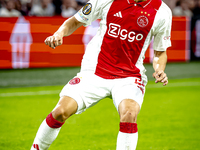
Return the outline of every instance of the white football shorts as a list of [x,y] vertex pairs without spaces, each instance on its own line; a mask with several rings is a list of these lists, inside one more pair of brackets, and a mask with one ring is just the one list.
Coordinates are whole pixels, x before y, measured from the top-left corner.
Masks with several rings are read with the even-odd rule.
[[122,78],[118,79],[105,79],[98,76],[91,72],[82,72],[77,74],[77,76],[76,76],[65,85],[60,93],[60,97],[67,96],[68,96],[74,99],[78,104],[78,109],[76,113],[76,114],[80,114],[88,108],[94,105],[100,101],[102,99],[106,97],[112,97],[114,105],[118,111],[118,106],[122,100],[127,99],[132,99],[138,103],[141,106],[143,102],[143,99],[145,91],[145,86],[143,82],[141,79],[133,77]]

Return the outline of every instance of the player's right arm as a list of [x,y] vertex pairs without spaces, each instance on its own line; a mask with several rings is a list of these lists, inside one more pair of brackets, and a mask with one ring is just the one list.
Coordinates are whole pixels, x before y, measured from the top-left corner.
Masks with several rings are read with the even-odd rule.
[[[45,43],[47,45],[54,49],[56,47],[60,45],[62,45],[64,36],[68,36],[71,34],[82,25],[86,26],[90,25],[93,21],[97,19],[101,19],[101,8],[107,3],[103,3],[107,0],[103,1],[99,0],[89,0],[87,4],[72,17],[66,20],[60,27],[53,35],[46,38]],[[111,2],[111,0],[107,1],[110,2]]]
[[83,25],[85,24],[81,22],[79,22],[74,16],[70,18],[65,21],[53,35],[46,38],[44,42],[45,42],[45,44],[54,49],[56,49],[54,48],[60,45],[62,45],[63,41],[63,37],[71,35],[74,31]]

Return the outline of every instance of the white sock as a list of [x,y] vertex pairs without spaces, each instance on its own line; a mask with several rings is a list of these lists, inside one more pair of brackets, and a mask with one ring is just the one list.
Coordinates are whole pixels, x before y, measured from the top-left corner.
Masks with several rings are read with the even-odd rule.
[[[50,146],[52,143],[56,138],[57,137],[63,123],[57,124],[56,123],[56,122],[59,123],[58,121],[54,119],[52,122],[52,120],[53,118],[51,113],[49,117],[49,114],[46,119],[43,121],[38,130],[32,146],[31,149],[32,150],[47,150]],[[50,120],[50,124],[49,122]]]
[[116,150],[136,150],[137,143],[138,139],[137,124],[135,123],[129,123],[121,122],[120,125],[120,130],[118,134],[117,141],[117,146]]
[[135,150],[137,145],[138,137],[138,132],[136,133],[124,133],[119,131],[117,141],[117,146],[116,150]]

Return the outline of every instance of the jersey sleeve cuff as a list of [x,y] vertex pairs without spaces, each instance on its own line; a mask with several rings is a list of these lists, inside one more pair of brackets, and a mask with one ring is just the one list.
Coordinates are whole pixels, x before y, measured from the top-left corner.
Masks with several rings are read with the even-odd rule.
[[166,48],[155,48],[157,47],[153,48],[155,51],[166,51],[168,47]]
[[80,12],[77,12],[74,16],[78,21],[84,23],[83,27],[84,26],[88,26],[87,22],[88,23],[87,21],[89,20],[87,18],[83,16]]
[[171,47],[171,42],[169,43],[163,47],[157,46],[153,46],[153,49],[157,51],[166,51],[167,49],[167,48]]

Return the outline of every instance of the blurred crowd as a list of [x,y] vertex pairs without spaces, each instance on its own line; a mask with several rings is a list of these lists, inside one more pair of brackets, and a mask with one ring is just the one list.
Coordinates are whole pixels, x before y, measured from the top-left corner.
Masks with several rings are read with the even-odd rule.
[[171,9],[174,16],[185,16],[192,17],[194,15],[199,15],[200,13],[200,0],[162,0],[166,2],[166,3]]
[[69,17],[75,14],[80,8],[86,4],[86,0],[0,0],[0,16],[5,17],[9,17],[28,16],[58,16]]
[[[87,0],[0,0],[0,16],[4,17],[31,16],[56,16],[69,17],[75,14],[80,8],[86,4]],[[191,16],[196,15],[200,14],[200,0],[163,0],[171,9],[174,16],[186,16],[193,17]]]

